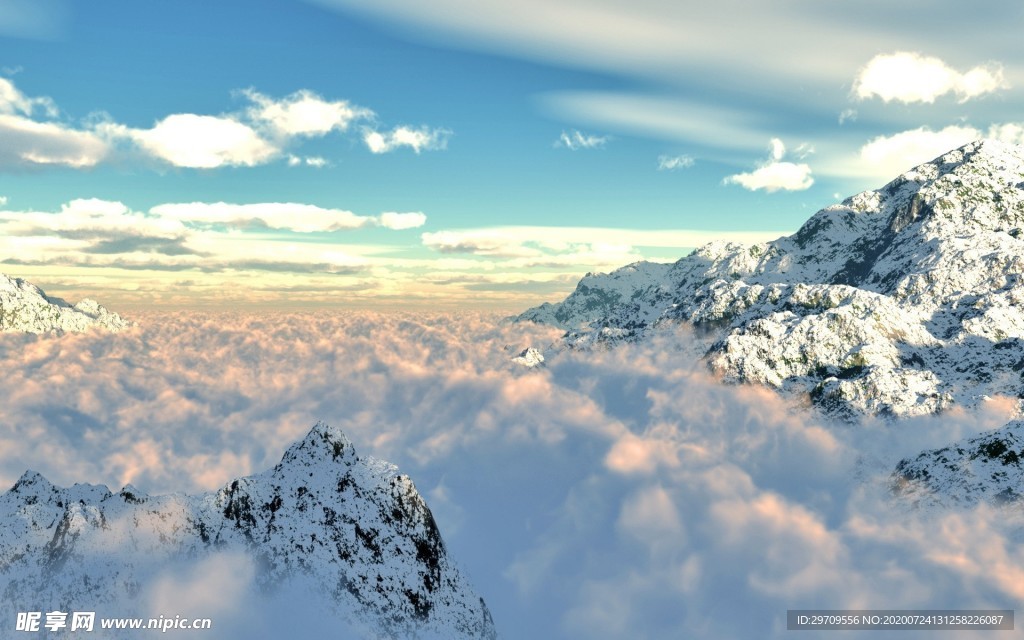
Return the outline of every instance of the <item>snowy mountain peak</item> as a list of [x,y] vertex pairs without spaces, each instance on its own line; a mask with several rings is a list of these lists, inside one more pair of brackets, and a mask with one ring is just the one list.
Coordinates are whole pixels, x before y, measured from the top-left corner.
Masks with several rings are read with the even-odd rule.
[[340,428],[333,427],[322,421],[318,421],[304,438],[291,445],[285,453],[279,466],[298,463],[307,463],[312,460],[329,460],[346,464],[352,464],[357,460],[352,443]]
[[132,325],[92,299],[85,299],[72,306],[62,299],[48,296],[38,287],[22,279],[0,274],[0,331],[38,333],[57,333],[85,331],[96,327],[110,331],[119,331]]
[[968,144],[908,171],[878,190],[863,192],[815,213],[794,235],[751,246],[716,242],[704,246],[673,264],[636,263],[607,274],[588,274],[566,300],[525,311],[518,319],[553,324],[567,330],[564,346],[584,348],[640,339],[659,327],[679,323],[699,328],[705,362],[731,381],[760,383],[809,398],[820,408],[839,415],[880,414],[897,416],[933,413],[956,404],[969,406],[993,395],[1024,396],[1024,225],[1024,147],[986,140]]
[[[951,151],[900,176],[879,189],[860,193],[816,213],[793,235],[748,247],[718,242],[706,245],[671,265],[636,263],[607,274],[588,274],[564,301],[528,310],[517,319],[553,324],[566,329],[563,348],[594,348],[643,339],[652,332],[679,323],[698,329],[690,334],[705,363],[728,381],[763,384],[808,399],[825,412],[854,420],[865,414],[897,417],[937,413],[955,405],[972,407],[998,396],[1018,398],[1018,412],[1024,404],[1024,147],[983,139]],[[893,475],[894,492],[922,503],[990,501],[999,504],[1019,501],[1024,451],[1020,421],[998,430],[902,461]]]
[[77,484],[69,488],[57,488],[36,472],[27,472],[0,499],[0,563],[12,588],[0,591],[0,598],[15,609],[73,602],[108,603],[126,609],[146,606],[139,597],[167,566],[223,552],[238,552],[252,558],[258,568],[251,596],[297,582],[322,595],[340,618],[369,637],[494,638],[495,628],[487,607],[449,556],[430,510],[409,478],[387,463],[359,456],[341,430],[320,422],[286,451],[280,464],[267,471],[231,481],[215,492],[196,495],[149,496],[128,484],[115,495],[104,486]]

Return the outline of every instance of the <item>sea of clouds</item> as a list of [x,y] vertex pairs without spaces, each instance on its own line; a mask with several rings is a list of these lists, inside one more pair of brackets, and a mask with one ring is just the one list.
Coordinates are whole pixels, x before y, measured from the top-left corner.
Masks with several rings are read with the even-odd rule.
[[[1019,518],[987,506],[917,512],[892,499],[887,489],[889,474],[899,459],[1005,423],[1012,403],[994,400],[975,413],[952,411],[940,417],[889,423],[835,424],[764,388],[723,385],[690,356],[685,332],[666,332],[643,344],[585,353],[563,352],[535,371],[512,364],[508,358],[525,345],[546,346],[560,335],[548,327],[503,324],[495,314],[323,313],[303,314],[137,314],[140,327],[120,334],[0,335],[0,485],[9,486],[28,468],[58,484],[103,483],[115,490],[129,482],[148,494],[206,491],[276,464],[286,447],[321,419],[343,428],[359,452],[391,461],[412,477],[436,516],[449,549],[487,601],[503,638],[765,638],[786,636],[786,609],[1012,608],[1024,598],[1024,540]],[[197,591],[199,575],[177,568],[153,587],[156,598]],[[286,631],[314,618],[286,619],[295,610],[282,605],[278,621]],[[255,617],[237,614],[242,602],[222,606],[239,620],[268,620],[266,607]]]

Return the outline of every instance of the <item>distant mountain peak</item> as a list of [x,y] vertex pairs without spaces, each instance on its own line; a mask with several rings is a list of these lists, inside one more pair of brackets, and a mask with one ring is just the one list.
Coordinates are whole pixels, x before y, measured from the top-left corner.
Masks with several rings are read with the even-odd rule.
[[74,305],[59,298],[47,296],[45,292],[38,287],[22,279],[0,274],[0,332],[57,333],[86,331],[95,327],[110,331],[119,331],[133,325],[116,314],[109,311],[94,300],[85,299]]

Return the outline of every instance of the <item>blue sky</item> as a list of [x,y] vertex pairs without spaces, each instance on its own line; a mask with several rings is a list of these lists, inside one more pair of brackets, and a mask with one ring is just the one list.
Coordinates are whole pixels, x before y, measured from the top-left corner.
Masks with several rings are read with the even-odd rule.
[[444,0],[428,6],[402,0],[356,0],[139,3],[17,0],[0,9],[0,199],[0,269],[73,299],[89,294],[114,307],[221,305],[486,306],[517,308],[560,297],[587,271],[607,270],[638,259],[670,260],[711,239],[757,242],[794,230],[815,210],[861,190],[879,186],[912,165],[980,136],[1024,142],[1024,125],[1017,112],[1024,73],[1017,40],[1024,14],[1016,3],[986,2],[967,13],[956,3],[793,3],[769,9],[729,1],[698,9],[665,2]]

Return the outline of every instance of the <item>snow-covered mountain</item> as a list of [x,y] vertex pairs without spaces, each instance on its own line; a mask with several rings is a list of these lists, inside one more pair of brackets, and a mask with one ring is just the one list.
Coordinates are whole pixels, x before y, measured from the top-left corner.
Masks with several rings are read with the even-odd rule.
[[58,333],[83,331],[93,328],[100,328],[112,331],[118,331],[132,324],[90,299],[85,299],[73,306],[61,299],[48,296],[39,288],[24,280],[0,274],[0,331],[39,333],[54,332]]
[[411,481],[390,464],[357,454],[342,431],[319,422],[303,439],[293,444],[274,469],[232,481],[216,492],[194,495],[147,496],[129,485],[114,494],[104,486],[80,485],[59,489],[35,472],[27,472],[0,499],[0,572],[4,575],[1,597],[10,610],[72,610],[77,606],[116,605],[117,615],[125,615],[161,568],[184,559],[200,559],[222,552],[242,553],[257,561],[253,592],[269,592],[296,581],[307,584],[333,604],[334,616],[371,637],[490,638],[497,636],[488,608],[449,557],[433,516]]
[[516,319],[553,324],[566,329],[565,346],[585,347],[637,339],[667,324],[683,323],[695,327],[706,341],[703,357],[728,380],[761,383],[793,394],[807,394],[818,407],[835,414],[908,416],[935,413],[955,404],[969,406],[993,395],[1023,396],[1024,387],[1024,147],[988,140],[971,143],[909,171],[878,190],[864,192],[817,212],[793,235],[753,246],[711,242],[673,264],[636,263],[607,274],[588,274],[566,300],[530,309]]
[[902,460],[897,466],[892,478],[892,488],[897,494],[926,506],[934,504],[954,505],[959,504],[971,504],[982,501],[996,505],[1019,504],[1024,496],[1024,421],[1016,420],[1000,428],[934,450],[924,451],[915,457]]
[[[986,140],[968,144],[907,172],[880,189],[864,192],[817,212],[793,235],[753,246],[711,242],[673,264],[636,263],[607,274],[588,274],[566,300],[533,308],[515,318],[555,325],[567,330],[562,343],[551,348],[592,348],[641,339],[659,329],[680,324],[694,328],[693,341],[707,365],[729,381],[763,384],[795,396],[805,396],[826,413],[853,418],[864,415],[900,417],[938,413],[954,405],[970,407],[996,395],[1017,398],[1020,413],[1024,396],[1024,147]],[[894,492],[918,504],[1017,503],[1024,480],[1024,423],[1015,421],[997,430],[901,461],[891,477]]]

